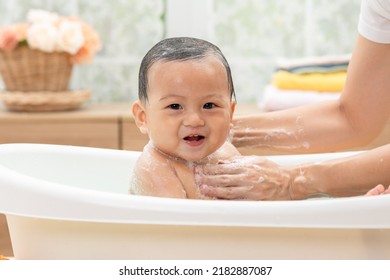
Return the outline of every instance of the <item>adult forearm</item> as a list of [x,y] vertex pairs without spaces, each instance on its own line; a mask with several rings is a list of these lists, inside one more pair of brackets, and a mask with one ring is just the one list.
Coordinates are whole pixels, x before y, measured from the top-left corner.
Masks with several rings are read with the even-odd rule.
[[338,100],[313,105],[275,112],[260,114],[256,116],[247,116],[236,118],[233,130],[233,144],[238,147],[253,147],[263,150],[267,150],[300,153],[309,153],[333,151],[348,148],[365,144],[366,140],[357,136],[357,131],[352,127],[343,109]]
[[327,194],[334,197],[340,197],[362,195],[372,188],[379,184],[386,186],[390,185],[390,144],[367,152],[361,153],[350,157],[327,161],[316,164],[311,164],[295,167],[291,171],[292,177],[290,189],[294,199],[302,199],[317,194]]

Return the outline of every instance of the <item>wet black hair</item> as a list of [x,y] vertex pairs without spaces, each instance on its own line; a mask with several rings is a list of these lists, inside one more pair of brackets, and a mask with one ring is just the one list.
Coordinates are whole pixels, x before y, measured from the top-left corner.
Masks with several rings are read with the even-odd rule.
[[148,72],[151,66],[158,61],[180,61],[201,59],[211,55],[214,56],[221,61],[225,68],[227,73],[228,85],[232,98],[236,99],[231,71],[230,67],[225,57],[219,48],[210,42],[200,39],[188,37],[176,37],[165,39],[159,42],[148,51],[142,60],[139,71],[139,89],[138,96],[141,101],[148,101],[148,96],[147,92],[148,86]]

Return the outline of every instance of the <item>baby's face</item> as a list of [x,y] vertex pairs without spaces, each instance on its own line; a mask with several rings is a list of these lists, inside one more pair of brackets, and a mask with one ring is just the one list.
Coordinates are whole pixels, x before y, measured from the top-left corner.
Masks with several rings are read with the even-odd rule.
[[149,136],[155,147],[168,155],[190,161],[201,160],[217,150],[226,141],[230,128],[235,104],[231,100],[226,71],[224,65],[216,58],[211,56],[199,60],[156,62],[149,70],[148,77],[148,101],[145,106],[147,128]]

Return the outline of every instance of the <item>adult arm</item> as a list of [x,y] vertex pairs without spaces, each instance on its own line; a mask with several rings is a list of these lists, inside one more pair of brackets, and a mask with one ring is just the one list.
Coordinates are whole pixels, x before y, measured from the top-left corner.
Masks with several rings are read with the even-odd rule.
[[[280,166],[262,157],[239,157],[232,161],[217,165],[211,165],[204,168],[198,167],[196,171],[198,173],[196,177],[202,193],[211,197],[222,199],[274,200],[303,199],[321,194],[325,194],[335,197],[340,197],[362,195],[379,184],[390,186],[390,144],[382,147],[358,154],[353,156],[316,163],[300,165],[290,168]],[[207,176],[202,175],[207,171]]]
[[390,44],[383,44],[372,42],[359,35],[348,69],[346,83],[340,98],[336,100],[274,112],[256,115],[239,117],[234,120],[233,137],[233,144],[238,147],[249,146],[267,150],[284,151],[298,153],[308,153],[332,151],[361,146],[369,143],[380,133],[389,117],[390,113]]

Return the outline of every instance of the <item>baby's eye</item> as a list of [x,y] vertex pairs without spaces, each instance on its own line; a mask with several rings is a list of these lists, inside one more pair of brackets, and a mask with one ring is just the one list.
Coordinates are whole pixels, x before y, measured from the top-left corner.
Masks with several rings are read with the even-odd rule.
[[209,103],[204,104],[203,108],[206,109],[212,109],[216,107],[217,106],[213,103],[209,102]]
[[170,104],[169,106],[168,104],[168,108],[169,108],[173,110],[178,110],[182,109],[182,106],[179,104]]

